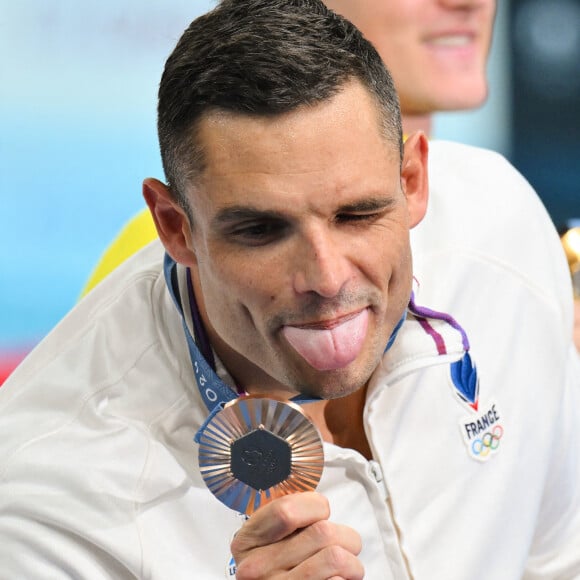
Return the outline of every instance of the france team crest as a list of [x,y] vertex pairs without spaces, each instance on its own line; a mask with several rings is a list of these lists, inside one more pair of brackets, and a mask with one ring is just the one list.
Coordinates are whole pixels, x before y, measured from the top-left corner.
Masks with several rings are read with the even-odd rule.
[[475,412],[460,421],[461,433],[469,455],[477,461],[484,462],[497,453],[500,448],[504,430],[500,413],[496,402],[492,401],[480,410],[479,391],[479,380],[476,368],[468,352],[466,352],[462,358],[450,365],[450,375],[457,396]]
[[469,455],[477,461],[484,462],[497,453],[501,446],[504,433],[504,428],[502,424],[502,417],[500,413],[496,402],[492,401],[480,412],[475,415],[467,417],[460,421],[460,427],[465,444]]

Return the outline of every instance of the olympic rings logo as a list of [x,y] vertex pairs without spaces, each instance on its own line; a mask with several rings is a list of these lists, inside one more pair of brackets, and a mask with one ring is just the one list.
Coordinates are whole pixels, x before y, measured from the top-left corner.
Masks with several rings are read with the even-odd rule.
[[485,457],[498,448],[503,434],[503,429],[500,425],[496,425],[491,432],[486,432],[481,439],[479,438],[473,441],[471,445],[471,450],[474,455],[481,457]]

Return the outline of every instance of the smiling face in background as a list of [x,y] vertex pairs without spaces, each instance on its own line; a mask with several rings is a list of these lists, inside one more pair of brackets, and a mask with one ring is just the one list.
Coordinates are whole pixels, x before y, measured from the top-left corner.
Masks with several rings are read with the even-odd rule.
[[392,74],[400,97],[403,116],[424,115],[439,111],[473,108],[482,104],[487,95],[486,65],[491,39],[495,9],[495,0],[325,0],[326,5],[354,23],[375,46]]
[[201,121],[198,136],[204,147],[205,169],[196,187],[189,196],[194,223],[191,233],[185,232],[187,251],[166,242],[169,251],[191,266],[196,294],[213,347],[228,369],[235,369],[236,380],[251,392],[266,390],[271,394],[302,391],[328,398],[347,395],[364,385],[380,360],[390,334],[406,308],[411,287],[412,269],[408,229],[423,217],[426,201],[426,147],[420,139],[411,154],[407,151],[401,176],[399,149],[383,137],[376,104],[360,84],[352,82],[329,101],[272,118],[212,112]]

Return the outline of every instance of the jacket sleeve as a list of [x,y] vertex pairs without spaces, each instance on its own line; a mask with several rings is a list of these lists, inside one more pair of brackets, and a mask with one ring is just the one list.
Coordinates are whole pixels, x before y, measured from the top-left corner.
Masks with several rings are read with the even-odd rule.
[[[102,580],[114,578],[125,580],[141,577],[141,544],[135,514],[135,479],[130,471],[124,467],[134,457],[123,447],[123,440],[107,447],[100,443],[99,435],[105,442],[112,437],[110,433],[97,434],[73,420],[60,423],[50,430],[33,428],[42,422],[42,415],[27,411],[24,405],[9,405],[0,412],[0,535],[0,577],[8,579],[71,579]],[[126,458],[116,462],[120,467],[103,467],[107,456]]]

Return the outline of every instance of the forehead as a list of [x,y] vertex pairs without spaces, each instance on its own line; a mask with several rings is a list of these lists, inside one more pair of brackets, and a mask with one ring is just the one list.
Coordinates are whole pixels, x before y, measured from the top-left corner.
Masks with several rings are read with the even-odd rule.
[[198,136],[204,152],[205,167],[201,180],[202,189],[222,199],[229,194],[233,197],[250,196],[254,188],[258,192],[318,191],[322,188],[338,190],[373,181],[384,182],[387,178],[399,180],[399,147],[385,138],[378,107],[372,96],[359,83],[350,83],[339,93],[327,101],[277,116],[255,116],[218,112],[211,113],[200,122]]

